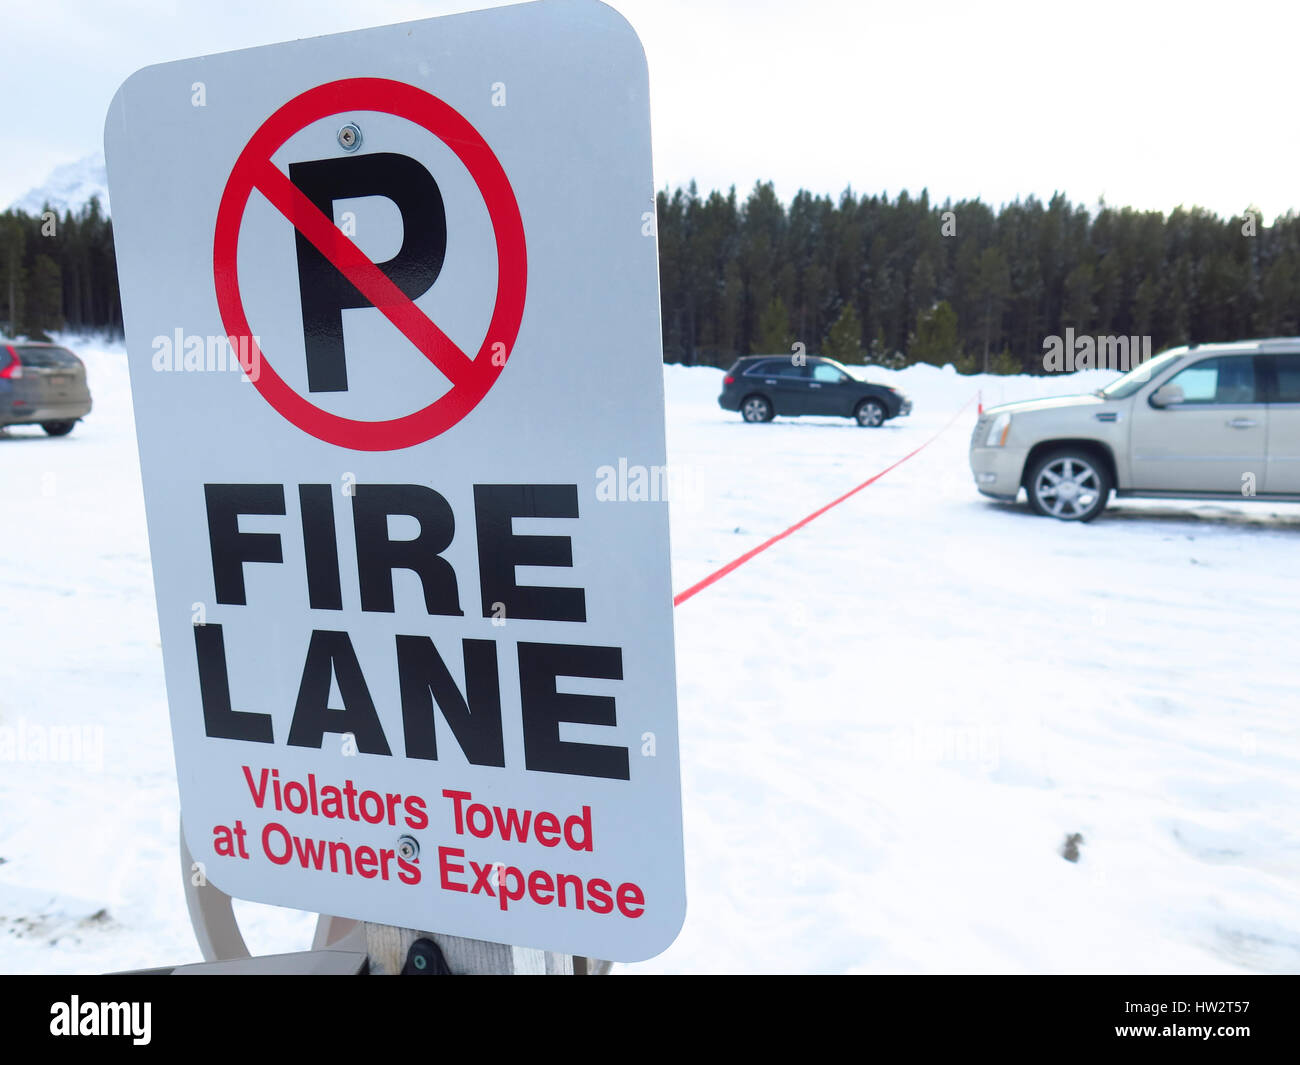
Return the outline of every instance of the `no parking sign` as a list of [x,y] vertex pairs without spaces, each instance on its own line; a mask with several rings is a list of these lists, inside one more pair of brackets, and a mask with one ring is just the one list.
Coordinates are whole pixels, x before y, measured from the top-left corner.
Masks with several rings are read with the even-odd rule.
[[[214,244],[214,275],[223,324],[230,336],[253,336],[239,288],[238,249],[244,213],[255,189],[297,230],[299,288],[309,383],[312,391],[347,391],[344,345],[337,329],[339,310],[374,306],[454,385],[450,392],[418,411],[389,421],[367,422],[324,412],[289,387],[254,345],[247,369],[265,398],[294,425],[329,443],[366,450],[385,450],[417,444],[449,428],[475,406],[498,376],[519,332],[527,284],[526,243],[515,195],[498,160],[476,129],[445,102],[416,87],[388,79],[353,78],[316,86],[282,106],[257,130],[235,164],[221,200]],[[394,115],[411,121],[447,145],[470,174],[488,210],[494,236],[498,275],[494,310],[485,339],[471,358],[413,303],[436,280],[446,247],[446,218],[440,190],[431,173],[411,156],[388,153],[361,154],[290,163],[288,176],[270,161],[286,140],[318,120],[360,111]],[[380,268],[323,211],[339,199],[377,195],[395,202],[402,216],[402,254]],[[410,279],[416,291],[393,281]]]
[[212,883],[236,897],[499,942],[633,961],[665,949],[685,917],[666,503],[598,496],[599,470],[622,463],[664,468],[663,397],[645,61],[634,33],[614,11],[586,0],[556,0],[147,67],[122,86],[108,114],[106,141],[129,360],[186,841]]

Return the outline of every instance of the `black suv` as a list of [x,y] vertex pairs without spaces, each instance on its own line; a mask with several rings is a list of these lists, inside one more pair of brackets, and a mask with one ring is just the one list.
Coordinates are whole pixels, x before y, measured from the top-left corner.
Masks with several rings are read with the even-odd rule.
[[860,426],[876,427],[893,418],[909,414],[912,409],[911,401],[902,393],[892,387],[864,382],[834,360],[817,356],[748,356],[738,360],[726,373],[718,402],[723,409],[740,412],[746,422],[768,422],[776,415],[829,415],[855,418]]

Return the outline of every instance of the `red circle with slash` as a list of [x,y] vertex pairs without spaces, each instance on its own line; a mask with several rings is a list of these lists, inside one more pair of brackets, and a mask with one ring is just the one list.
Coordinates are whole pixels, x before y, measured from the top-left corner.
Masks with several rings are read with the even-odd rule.
[[[399,450],[430,440],[453,427],[476,407],[499,377],[518,337],[527,287],[526,241],[514,191],[496,155],[469,121],[442,100],[409,84],[380,78],[352,78],[328,83],[304,92],[279,108],[257,129],[233,166],[218,209],[213,254],[215,288],[221,319],[229,337],[248,338],[247,356],[241,351],[241,365],[263,397],[281,415],[304,432],[330,444],[361,451]],[[382,112],[414,122],[443,142],[469,171],[486,205],[494,233],[498,275],[496,298],[487,334],[474,358],[467,355],[289,180],[271,159],[288,139],[313,122],[334,115],[360,111]],[[237,254],[242,221],[255,188],[303,235],[453,383],[451,389],[424,408],[396,419],[375,421],[349,419],[321,409],[294,390],[277,374],[252,337],[239,286]]]

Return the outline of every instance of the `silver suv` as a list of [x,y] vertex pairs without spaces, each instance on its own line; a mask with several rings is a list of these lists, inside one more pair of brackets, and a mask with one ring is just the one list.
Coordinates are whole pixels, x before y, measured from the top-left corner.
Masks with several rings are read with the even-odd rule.
[[0,340],[0,429],[16,424],[39,424],[49,436],[66,436],[92,408],[84,364],[76,355],[64,348],[52,344]]
[[1173,348],[1162,353],[1095,393],[1014,403],[989,408],[979,417],[970,445],[970,462],[978,490],[987,496],[1013,501],[1023,486],[1034,511],[1065,520],[1090,521],[1104,509],[1113,490],[1120,496],[1256,499],[1300,502],[1300,337]]

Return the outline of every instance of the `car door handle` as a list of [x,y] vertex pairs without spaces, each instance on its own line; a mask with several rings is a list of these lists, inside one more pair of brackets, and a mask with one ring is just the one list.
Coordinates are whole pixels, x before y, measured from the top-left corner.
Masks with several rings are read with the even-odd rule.
[[814,382],[810,384],[810,388],[817,389],[821,389],[821,384]]
[[777,382],[773,379],[765,379],[765,383],[769,385],[775,385]]
[[1237,429],[1241,429],[1253,427],[1257,425],[1256,420],[1248,418],[1235,418],[1227,421],[1227,426]]

